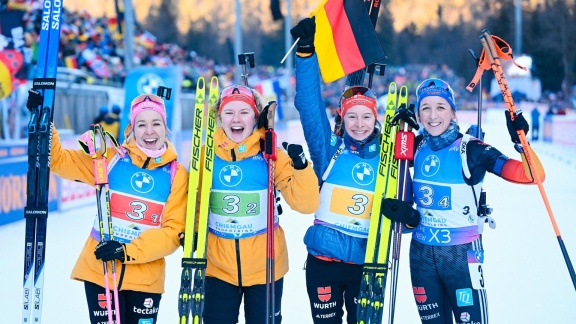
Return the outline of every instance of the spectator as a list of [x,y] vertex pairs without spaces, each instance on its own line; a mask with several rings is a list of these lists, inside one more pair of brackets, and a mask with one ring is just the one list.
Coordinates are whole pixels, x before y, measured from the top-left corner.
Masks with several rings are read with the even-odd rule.
[[107,106],[105,105],[103,105],[99,107],[99,109],[98,116],[95,118],[93,124],[98,124],[102,122],[109,111]]
[[531,112],[532,124],[532,141],[538,141],[539,136],[540,118],[540,113],[537,107],[534,107]]

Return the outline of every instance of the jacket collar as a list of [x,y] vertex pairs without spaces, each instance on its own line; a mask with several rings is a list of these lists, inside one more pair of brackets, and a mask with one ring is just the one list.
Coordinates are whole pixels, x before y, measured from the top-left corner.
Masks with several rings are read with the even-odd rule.
[[167,148],[163,155],[157,158],[150,158],[136,146],[136,141],[133,137],[129,142],[122,145],[126,150],[131,159],[133,164],[141,168],[143,167],[147,159],[149,159],[147,164],[146,169],[155,169],[163,166],[177,159],[177,153],[174,145],[170,142],[166,140]]
[[215,143],[217,144],[216,151],[216,155],[222,159],[227,161],[242,160],[255,155],[261,151],[260,140],[264,138],[265,131],[261,128],[256,130],[241,143],[236,143],[230,140],[225,133],[222,127],[219,127],[216,131],[214,137]]

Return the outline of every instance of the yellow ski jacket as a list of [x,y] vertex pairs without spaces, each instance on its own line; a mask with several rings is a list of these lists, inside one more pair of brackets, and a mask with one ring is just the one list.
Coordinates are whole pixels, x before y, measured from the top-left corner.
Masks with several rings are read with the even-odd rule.
[[[184,232],[187,197],[188,171],[178,162],[177,168],[163,212],[162,223],[160,227],[143,231],[140,236],[125,245],[126,262],[121,263],[117,260],[116,267],[119,290],[129,290],[154,293],[164,293],[165,271],[165,262],[164,257],[176,251],[180,244],[178,233]],[[50,171],[65,179],[74,180],[93,185],[94,181],[92,158],[80,150],[63,149],[58,133],[54,128],[53,134]],[[95,258],[94,252],[98,241],[89,236],[71,274],[71,279],[82,281],[88,281],[104,287],[102,261]],[[136,145],[133,139],[123,145],[133,164],[142,168],[148,158]],[[155,162],[151,158],[146,169],[156,169],[178,158],[174,145],[167,141],[168,147],[163,155],[161,164]],[[109,161],[117,153],[114,149],[108,148]],[[110,276],[109,281],[110,287],[114,287]]]
[[[266,283],[266,233],[251,237],[240,239],[224,239],[209,232],[207,243],[207,266],[206,275],[214,277],[234,285],[249,286]],[[290,158],[284,150],[277,148],[277,159],[275,163],[274,181],[276,189],[280,191],[284,199],[292,209],[304,214],[309,214],[315,212],[319,204],[319,194],[317,178],[310,163],[303,171],[294,169]],[[214,140],[216,147],[215,154],[224,161],[243,160],[260,153],[260,140],[264,138],[264,129],[257,130],[240,144],[230,141],[221,127],[215,131]],[[275,231],[275,279],[277,280],[283,277],[288,271],[288,256],[284,230],[279,226]],[[244,144],[246,149],[241,152],[236,148]],[[260,171],[263,175],[267,175],[267,169]]]

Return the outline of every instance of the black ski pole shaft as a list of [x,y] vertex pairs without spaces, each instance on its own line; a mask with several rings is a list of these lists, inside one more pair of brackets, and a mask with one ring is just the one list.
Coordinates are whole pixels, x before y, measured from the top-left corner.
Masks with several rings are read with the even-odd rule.
[[[481,128],[482,116],[482,79],[480,76],[480,78],[477,85],[478,93],[478,103],[477,124],[477,128],[476,137],[482,140],[483,140],[482,132]],[[472,49],[468,49],[469,52],[475,61],[478,68],[480,61],[478,57]]]

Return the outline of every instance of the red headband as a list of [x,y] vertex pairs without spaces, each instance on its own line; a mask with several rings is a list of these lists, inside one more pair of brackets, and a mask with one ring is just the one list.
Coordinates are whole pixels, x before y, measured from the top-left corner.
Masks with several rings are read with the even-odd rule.
[[377,117],[376,101],[374,98],[369,97],[359,94],[358,94],[342,100],[341,105],[341,116],[343,117],[348,109],[352,107],[357,105],[361,105],[371,109],[372,113]]
[[254,95],[251,89],[247,87],[240,85],[231,85],[223,90],[221,96],[221,103],[219,109],[219,114],[223,107],[227,104],[234,101],[240,101],[248,104],[252,108],[255,113],[255,116],[258,117],[259,113],[256,107],[256,103]]

